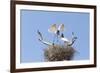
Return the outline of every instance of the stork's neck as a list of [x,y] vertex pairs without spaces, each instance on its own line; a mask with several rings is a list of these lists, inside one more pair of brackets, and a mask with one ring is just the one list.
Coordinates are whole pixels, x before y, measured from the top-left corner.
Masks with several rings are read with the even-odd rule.
[[72,46],[76,40],[78,38],[74,37],[73,37],[71,42],[70,42],[69,46]]

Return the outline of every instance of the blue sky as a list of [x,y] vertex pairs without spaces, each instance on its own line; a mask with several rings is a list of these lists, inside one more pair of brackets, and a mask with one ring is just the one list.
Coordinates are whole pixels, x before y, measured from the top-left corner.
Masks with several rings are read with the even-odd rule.
[[73,46],[77,52],[75,55],[74,60],[84,60],[89,59],[89,13],[70,12],[60,12],[48,11],[44,11],[28,10],[21,10],[21,26],[20,24],[21,28],[20,27],[21,31],[21,37],[20,35],[21,39],[21,63],[26,62],[43,62],[44,60],[43,50],[47,47],[47,46],[38,41],[38,39],[37,30],[39,29],[42,33],[46,39],[51,41],[53,37],[53,35],[52,34],[48,32],[48,28],[52,25],[50,24],[63,24],[65,25],[65,29],[64,33],[65,37],[69,38],[70,40],[71,38],[71,34],[73,31],[78,38]]

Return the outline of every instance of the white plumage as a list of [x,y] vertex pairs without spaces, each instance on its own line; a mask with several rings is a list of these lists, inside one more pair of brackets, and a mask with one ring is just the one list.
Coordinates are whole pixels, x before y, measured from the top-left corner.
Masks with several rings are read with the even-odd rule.
[[66,38],[61,38],[61,40],[65,42],[69,42],[70,41]]
[[48,30],[49,32],[54,33],[56,34],[57,30],[57,28],[56,24],[53,24],[53,26],[52,24]]
[[54,25],[51,25],[49,29],[47,30],[52,33],[57,34],[57,31],[62,32],[60,31],[64,31],[64,24],[60,24],[57,28],[56,24],[52,24]]
[[64,24],[60,24],[58,28],[59,31],[64,31]]

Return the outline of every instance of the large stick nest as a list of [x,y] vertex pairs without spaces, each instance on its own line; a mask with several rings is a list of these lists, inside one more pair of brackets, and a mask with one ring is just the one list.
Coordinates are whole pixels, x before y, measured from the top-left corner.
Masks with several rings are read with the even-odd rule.
[[59,61],[68,60],[72,60],[75,52],[74,48],[70,46],[64,47],[66,46],[58,45],[51,45],[53,46],[48,46],[44,51],[45,60],[48,61]]

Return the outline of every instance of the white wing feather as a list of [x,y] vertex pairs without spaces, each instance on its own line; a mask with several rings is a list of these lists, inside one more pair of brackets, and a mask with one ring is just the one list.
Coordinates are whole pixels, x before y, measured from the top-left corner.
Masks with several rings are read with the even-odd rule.
[[65,42],[69,42],[70,41],[66,38],[61,38],[61,40]]
[[64,31],[64,24],[60,24],[58,28],[59,31]]
[[51,26],[48,30],[49,32],[56,33],[57,32],[57,28],[56,24],[55,24],[51,25]]

